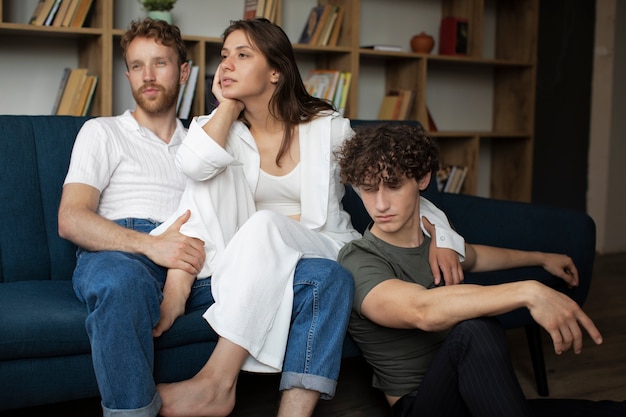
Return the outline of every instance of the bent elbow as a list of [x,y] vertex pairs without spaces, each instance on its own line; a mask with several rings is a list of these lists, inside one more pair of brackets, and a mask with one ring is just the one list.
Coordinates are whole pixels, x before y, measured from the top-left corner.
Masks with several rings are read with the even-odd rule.
[[442,319],[439,314],[435,314],[434,312],[425,311],[420,314],[416,315],[414,324],[416,328],[426,332],[436,332],[440,331],[445,330],[449,327],[447,321]]
[[70,235],[70,228],[66,219],[67,217],[63,215],[60,213],[58,216],[58,226],[57,228],[58,234],[61,238],[65,239],[69,239]]

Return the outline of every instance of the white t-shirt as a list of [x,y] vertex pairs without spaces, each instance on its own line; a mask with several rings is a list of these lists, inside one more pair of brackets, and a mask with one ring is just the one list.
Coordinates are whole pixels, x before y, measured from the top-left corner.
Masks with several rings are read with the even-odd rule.
[[97,213],[105,218],[112,220],[127,218],[144,218],[162,222],[175,211],[178,206],[185,183],[185,175],[175,167],[175,155],[187,132],[180,120],[168,145],[148,129],[139,125],[128,109],[124,114],[112,117],[100,117],[88,120],[81,129],[75,141],[68,172],[64,184],[73,183],[80,183],[92,186],[101,192]]

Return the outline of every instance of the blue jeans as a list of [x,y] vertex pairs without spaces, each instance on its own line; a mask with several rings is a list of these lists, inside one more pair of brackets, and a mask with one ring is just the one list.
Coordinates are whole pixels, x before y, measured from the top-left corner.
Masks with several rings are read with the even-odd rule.
[[[93,364],[101,396],[104,417],[155,417],[161,406],[153,376],[154,360],[154,348],[152,329],[159,319],[163,287],[167,271],[144,256],[115,251],[93,252],[78,250],[77,264],[73,277],[73,285],[78,298],[87,305],[86,329],[91,343]],[[303,388],[319,391],[324,399],[333,396],[338,376],[343,343],[353,296],[352,279],[348,272],[334,261],[323,259],[302,259],[298,265],[294,280],[294,309],[280,389]],[[195,281],[186,309],[208,308],[214,301],[210,289],[210,279]],[[123,226],[147,233],[159,224],[148,220],[126,219],[117,222]]]
[[351,274],[334,260],[318,258],[303,258],[297,265],[294,278],[294,303],[291,325],[288,338],[280,385],[280,389],[301,388],[320,392],[322,399],[331,399],[334,395],[341,363],[343,345],[353,300],[354,286]]

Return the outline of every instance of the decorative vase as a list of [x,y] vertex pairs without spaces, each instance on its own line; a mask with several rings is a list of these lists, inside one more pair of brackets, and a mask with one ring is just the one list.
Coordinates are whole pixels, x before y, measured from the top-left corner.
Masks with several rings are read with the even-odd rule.
[[154,10],[148,12],[148,17],[149,17],[155,20],[161,20],[165,21],[170,24],[173,22],[172,15],[171,11],[160,11]]
[[424,32],[422,32],[417,35],[413,36],[410,41],[411,48],[413,52],[420,53],[430,53],[434,46],[434,38]]

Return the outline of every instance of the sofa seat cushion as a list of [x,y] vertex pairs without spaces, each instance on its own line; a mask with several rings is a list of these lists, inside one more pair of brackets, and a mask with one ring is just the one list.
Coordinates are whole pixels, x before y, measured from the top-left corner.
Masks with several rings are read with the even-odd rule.
[[[90,353],[90,346],[84,324],[87,313],[85,305],[76,298],[70,280],[58,281],[24,281],[2,284],[0,295],[0,360],[73,355]],[[178,319],[172,328],[156,341],[155,349],[165,349],[186,344],[217,340],[217,336],[202,317],[203,310],[198,310]]]

